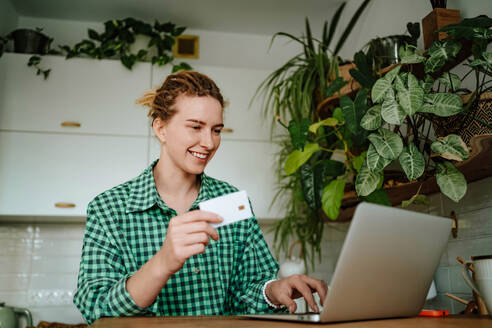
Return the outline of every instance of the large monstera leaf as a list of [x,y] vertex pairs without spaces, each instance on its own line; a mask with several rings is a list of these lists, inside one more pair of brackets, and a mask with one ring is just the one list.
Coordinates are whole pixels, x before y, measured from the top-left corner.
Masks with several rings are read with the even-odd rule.
[[461,99],[458,95],[454,94],[446,93],[437,93],[433,94],[426,94],[424,97],[424,105],[420,108],[419,112],[425,112],[434,114],[438,116],[445,117],[451,116],[460,113],[463,109],[463,104]]
[[418,149],[413,143],[409,143],[408,147],[405,147],[399,157],[399,161],[407,177],[410,181],[414,180],[418,178],[423,174],[425,167],[425,161],[423,156]]
[[459,135],[451,134],[443,138],[440,138],[436,141],[432,143],[431,147],[432,151],[438,154],[442,157],[451,160],[462,161],[468,158],[469,154],[468,148],[464,142]]
[[449,162],[445,162],[443,163],[438,163],[437,166],[436,179],[442,193],[444,194],[457,203],[466,193],[467,189],[467,185],[466,180],[462,173],[453,165]]
[[397,159],[402,151],[403,147],[403,143],[400,137],[395,133],[383,128],[379,128],[378,133],[373,133],[368,136],[368,138],[375,148],[378,154],[387,159],[392,160]]

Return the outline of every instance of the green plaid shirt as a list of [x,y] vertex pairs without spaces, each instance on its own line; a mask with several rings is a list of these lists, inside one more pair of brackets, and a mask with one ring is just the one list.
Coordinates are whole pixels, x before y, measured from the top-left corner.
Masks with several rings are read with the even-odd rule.
[[[74,297],[74,302],[88,323],[105,316],[126,316],[139,315],[143,316],[216,315],[277,312],[264,301],[262,289],[265,282],[276,277],[278,266],[267,246],[255,217],[217,228],[220,238],[218,242],[211,240],[204,253],[189,258],[181,269],[169,279],[153,304],[146,308],[137,306],[126,289],[126,281],[161,248],[170,219],[178,213],[164,204],[157,191],[152,170],[157,160],[139,176],[98,195],[88,206],[87,220],[78,279],[78,287]],[[202,201],[237,191],[235,187],[202,174],[199,195],[189,210],[198,209],[198,204]]]

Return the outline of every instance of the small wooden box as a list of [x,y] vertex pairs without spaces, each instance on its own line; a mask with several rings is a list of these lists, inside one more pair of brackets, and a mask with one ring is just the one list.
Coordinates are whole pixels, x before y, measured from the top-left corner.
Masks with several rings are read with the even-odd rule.
[[447,34],[442,32],[436,33],[434,32],[447,25],[457,23],[461,21],[460,11],[458,10],[442,8],[436,8],[422,19],[422,26],[424,41],[424,45],[425,49],[429,48],[436,39],[441,40],[447,37]]

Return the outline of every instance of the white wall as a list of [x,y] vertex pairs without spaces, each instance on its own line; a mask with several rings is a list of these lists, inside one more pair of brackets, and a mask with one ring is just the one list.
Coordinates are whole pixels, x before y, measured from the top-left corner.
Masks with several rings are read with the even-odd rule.
[[13,30],[17,27],[18,16],[10,0],[0,0],[0,36],[4,36]]

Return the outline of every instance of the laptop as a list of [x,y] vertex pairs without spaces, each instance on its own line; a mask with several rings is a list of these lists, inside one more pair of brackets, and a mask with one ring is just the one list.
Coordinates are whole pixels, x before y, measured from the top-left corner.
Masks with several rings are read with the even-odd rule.
[[321,313],[244,315],[251,318],[312,322],[335,322],[374,319],[418,316],[423,306],[430,286],[451,232],[452,221],[446,218],[368,203],[361,203],[357,207],[344,242]]

